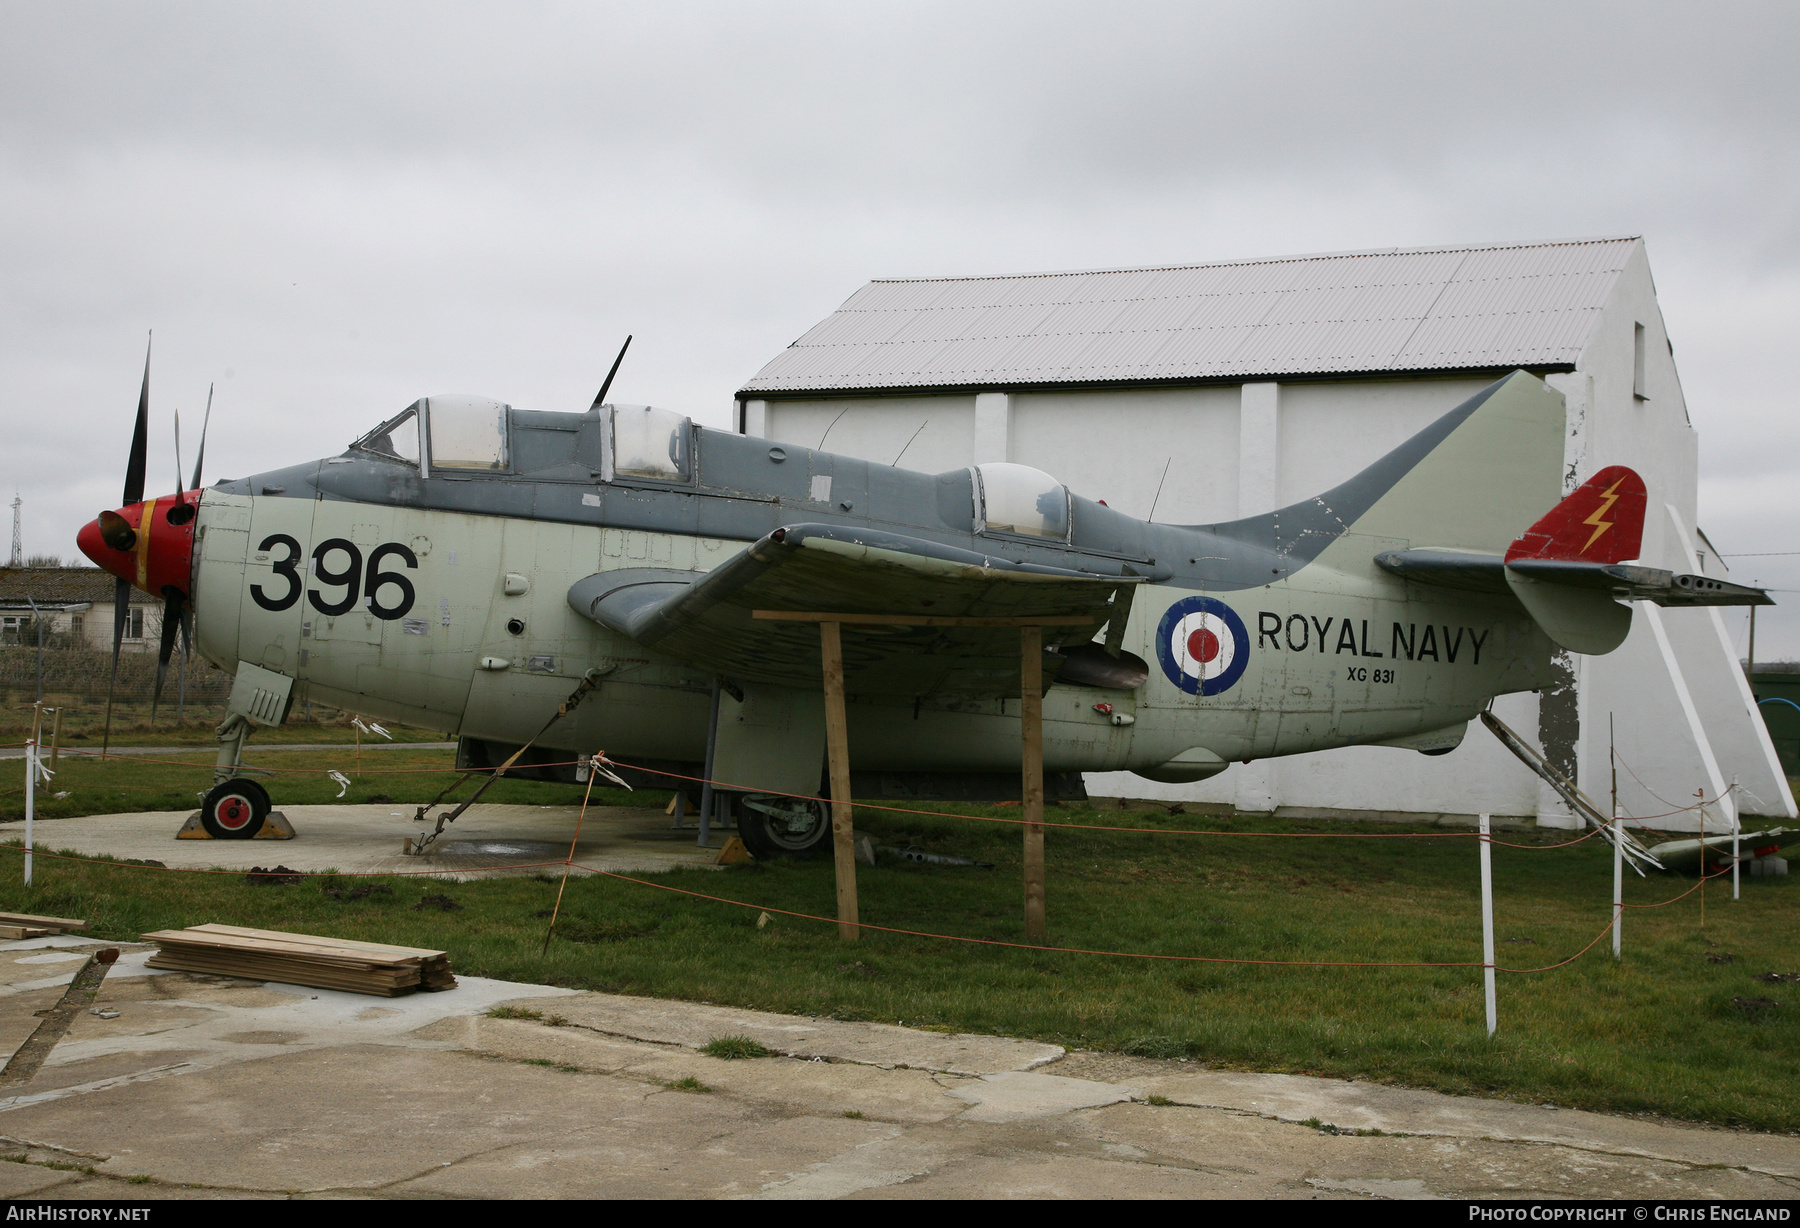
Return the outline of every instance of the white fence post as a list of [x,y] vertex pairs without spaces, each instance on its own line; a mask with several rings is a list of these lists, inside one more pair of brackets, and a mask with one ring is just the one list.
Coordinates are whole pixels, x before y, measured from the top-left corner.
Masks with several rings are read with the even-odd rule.
[[[1734,795],[1732,799],[1733,835],[1732,884],[1734,901],[1740,899],[1740,870],[1741,866],[1740,847],[1742,826],[1741,821],[1741,809]],[[1729,792],[1734,792],[1737,786],[1737,779],[1734,775]]]
[[38,744],[34,738],[26,743],[25,769],[26,773],[25,799],[24,860],[24,884],[29,887],[32,882],[32,859],[35,789],[38,772]]
[[1485,813],[1480,815],[1479,831],[1480,875],[1481,879],[1484,979],[1487,1033],[1491,1038],[1497,1031],[1496,969],[1493,909],[1491,862],[1490,815]]

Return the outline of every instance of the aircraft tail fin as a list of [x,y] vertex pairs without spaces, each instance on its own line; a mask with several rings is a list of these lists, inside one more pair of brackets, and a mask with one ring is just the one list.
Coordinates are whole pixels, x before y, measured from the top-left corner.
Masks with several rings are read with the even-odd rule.
[[1555,643],[1578,652],[1601,655],[1617,648],[1631,631],[1632,609],[1616,600],[1611,589],[1564,583],[1561,575],[1530,575],[1526,569],[1531,563],[1607,565],[1635,558],[1640,553],[1647,492],[1642,478],[1628,467],[1606,467],[1553,507],[1507,548],[1505,578],[1514,595]]
[[1518,371],[1485,389],[1345,485],[1320,498],[1342,508],[1351,487],[1379,485],[1345,527],[1355,536],[1405,540],[1411,546],[1500,554],[1561,495],[1565,413],[1562,395],[1526,372]]
[[1634,470],[1616,464],[1603,469],[1551,509],[1509,546],[1505,558],[1508,563],[1526,559],[1562,560],[1613,565],[1634,559],[1640,554],[1647,496],[1645,482]]

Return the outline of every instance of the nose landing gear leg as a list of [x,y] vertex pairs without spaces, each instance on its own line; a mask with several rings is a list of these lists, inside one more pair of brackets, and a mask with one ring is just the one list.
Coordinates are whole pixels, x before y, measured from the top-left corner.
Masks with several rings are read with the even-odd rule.
[[233,713],[215,730],[220,746],[214,772],[214,784],[203,800],[200,811],[186,822],[177,838],[252,839],[260,835],[266,838],[292,838],[294,832],[284,816],[273,811],[270,796],[259,782],[239,775],[246,741],[253,727],[243,714]]

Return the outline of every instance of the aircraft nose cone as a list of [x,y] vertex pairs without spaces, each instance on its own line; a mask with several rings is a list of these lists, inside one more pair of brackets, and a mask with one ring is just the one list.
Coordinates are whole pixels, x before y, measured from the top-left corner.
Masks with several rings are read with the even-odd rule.
[[76,543],[81,552],[103,570],[154,596],[166,599],[171,588],[184,594],[190,592],[194,528],[201,492],[195,491],[149,500],[112,511],[103,511],[78,532]]
[[104,570],[118,577],[135,582],[137,575],[137,560],[133,550],[136,544],[136,532],[127,513],[138,510],[141,521],[141,507],[122,511],[105,511],[81,528],[75,541],[82,554]]

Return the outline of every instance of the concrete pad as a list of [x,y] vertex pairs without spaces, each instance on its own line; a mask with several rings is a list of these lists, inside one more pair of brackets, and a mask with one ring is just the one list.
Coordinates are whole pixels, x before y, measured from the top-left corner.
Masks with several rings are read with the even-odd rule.
[[[600,1032],[659,1043],[698,1047],[723,1036],[747,1036],[783,1055],[971,1075],[1032,1069],[1064,1056],[1060,1046],[1000,1037],[937,1033],[892,1025],[810,1018],[750,1010],[604,994],[590,993],[556,1001],[553,1009],[578,1025]],[[521,998],[517,1005],[532,1006],[531,1000]]]
[[1122,1199],[1195,1200],[1201,1199],[1281,1197],[1281,1191],[1246,1191],[1222,1184],[1210,1174],[1087,1157],[1037,1153],[965,1158],[900,1185],[860,1192],[850,1197],[912,1198],[934,1200],[1030,1199],[1061,1200]]
[[100,1175],[66,1174],[76,1179],[31,1196],[48,1201],[91,1201],[106,1200],[127,1202],[154,1201],[224,1201],[289,1199],[288,1191],[224,1189],[179,1185],[170,1186],[154,1181],[143,1182]]
[[848,1198],[872,1189],[886,1196],[891,1189],[931,1173],[955,1155],[955,1149],[944,1140],[912,1134],[879,1139],[851,1149],[796,1175],[766,1183],[750,1199],[817,1200]]
[[739,1127],[695,1143],[666,1135],[659,1115],[676,1103],[710,1099],[667,1092],[654,1101],[651,1111],[625,1129],[599,1127],[551,1142],[508,1148],[480,1156],[396,1187],[393,1193],[411,1196],[491,1197],[496,1189],[514,1191],[512,1196],[567,1199],[688,1198],[744,1196],[896,1131],[894,1126],[836,1118],[741,1119]]
[[595,1120],[638,1109],[646,1093],[640,1085],[509,1063],[493,1063],[460,1054],[352,1045],[225,1064],[132,1087],[21,1107],[7,1117],[7,1131],[32,1138],[56,1138],[60,1147],[111,1154],[97,1169],[112,1175],[148,1174],[161,1181],[264,1190],[316,1190],[373,1188],[405,1180],[478,1152],[584,1130]]
[[585,1071],[612,1073],[665,1060],[670,1050],[664,1047],[630,1042],[602,1035],[577,1027],[550,1027],[539,1022],[479,1017],[453,1017],[438,1021],[411,1034],[422,1039],[450,1041],[462,1048],[490,1056],[525,1061],[546,1061],[578,1067]]
[[1386,1133],[1498,1139],[1566,1145],[1587,1150],[1619,1152],[1695,1164],[1741,1165],[1759,1172],[1800,1178],[1800,1139],[1699,1128],[1673,1128],[1660,1123],[1587,1112],[1316,1077],[1224,1071],[1200,1071],[1139,1080],[1146,1093],[1160,1095],[1181,1104],[1230,1109],[1292,1122],[1313,1119],[1344,1129],[1380,1130]]
[[1055,1123],[1064,1139],[1086,1138],[1114,1158],[1133,1158],[1143,1163],[1200,1168],[1264,1197],[1334,1195],[1374,1197],[1737,1198],[1790,1198],[1791,1185],[1783,1179],[1729,1167],[1684,1164],[1613,1152],[1477,1138],[1336,1136],[1311,1128],[1224,1111],[1121,1104],[1069,1116]]
[[955,1098],[939,1081],[947,1077],[909,1069],[889,1070],[851,1064],[787,1058],[723,1060],[692,1053],[680,1053],[630,1068],[629,1075],[668,1084],[691,1076],[721,1095],[740,1097],[766,1106],[836,1118],[855,1111],[870,1121],[925,1123],[941,1121],[965,1112],[967,1104]]
[[[1210,1071],[1185,1063],[1062,1050],[1032,1042],[629,998],[466,977],[458,991],[390,999],[145,969],[145,946],[128,946],[97,1001],[120,1012],[113,1021],[81,1014],[33,1081],[0,1102],[1,1196],[113,1199],[307,1195],[317,1197],[1202,1197],[1269,1198],[1580,1197],[1788,1199],[1799,1140],[1302,1077]],[[82,946],[0,950],[0,1036],[22,1038],[80,964],[18,961]],[[708,1039],[744,1034],[797,1056],[725,1061],[696,1052]],[[485,1010],[501,1003],[526,1003],[567,1023],[487,1018]],[[1295,1123],[1309,1117],[1396,1135],[1334,1135]],[[710,1091],[677,1091],[665,1085],[691,1075]],[[93,1165],[98,1177],[49,1168],[49,1164]],[[1186,1104],[1134,1103],[1150,1093]]]
[[10,1199],[28,1196],[42,1197],[46,1190],[78,1180],[82,1174],[21,1163],[10,1163],[0,1162],[0,1198]]
[[[446,881],[535,873],[560,873],[580,820],[575,860],[597,869],[626,873],[658,872],[677,868],[716,869],[717,851],[697,848],[695,830],[672,830],[669,817],[655,807],[590,807],[581,819],[579,806],[475,805],[449,826],[423,856],[402,855],[402,842],[435,829],[435,815],[422,824],[412,819],[417,807],[395,804],[286,806],[276,802],[298,833],[290,841],[175,840],[188,812],[154,811],[38,821],[34,835],[38,848],[112,859],[149,859],[174,868],[243,870],[278,863],[309,874],[330,870],[348,874],[414,873],[439,870]],[[0,840],[21,837],[23,821],[0,824]]]
[[1057,1116],[1079,1109],[1118,1103],[1143,1094],[1133,1088],[1031,1072],[1007,1072],[987,1075],[951,1090],[950,1094],[977,1106],[964,1114],[964,1120],[1001,1123],[1038,1117]]
[[445,1019],[413,1033],[423,1039],[452,1041],[485,1055],[519,1061],[550,1062],[602,1073],[626,1072],[633,1077],[662,1087],[692,1077],[715,1093],[832,1117],[852,1110],[873,1121],[937,1122],[965,1111],[967,1103],[950,1097],[947,1086],[962,1082],[954,1076],[936,1076],[918,1069],[883,1070],[864,1065],[789,1058],[721,1060],[678,1046],[625,1041],[578,1026],[550,1026],[541,1022],[478,1017]]

